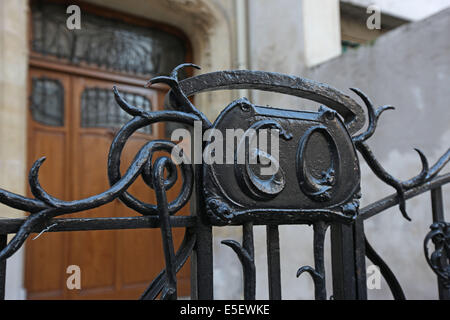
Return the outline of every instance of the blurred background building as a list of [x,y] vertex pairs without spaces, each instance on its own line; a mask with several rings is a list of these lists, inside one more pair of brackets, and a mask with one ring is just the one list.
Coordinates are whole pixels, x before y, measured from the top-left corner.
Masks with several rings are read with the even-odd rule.
[[[450,74],[450,0],[350,0],[346,1],[330,0],[88,0],[84,1],[0,0],[0,187],[22,194],[28,194],[27,173],[33,161],[45,154],[48,159],[42,169],[42,184],[51,194],[66,199],[76,199],[100,192],[107,188],[106,159],[109,145],[115,132],[127,119],[113,102],[111,88],[115,83],[129,100],[141,107],[154,110],[161,108],[167,88],[158,85],[151,89],[142,89],[147,79],[155,75],[168,73],[175,65],[187,61],[200,65],[203,72],[232,69],[264,70],[296,75],[327,83],[357,99],[348,88],[357,87],[366,93],[377,106],[389,104],[397,108],[383,116],[378,129],[370,144],[381,163],[396,177],[406,179],[420,171],[420,161],[412,147],[420,148],[432,163],[448,149],[450,140],[450,114],[448,110]],[[161,246],[157,234],[146,231],[97,231],[68,234],[44,234],[36,240],[29,240],[26,246],[8,261],[6,297],[12,299],[53,298],[136,298],[163,265]],[[429,194],[407,202],[407,210],[414,221],[406,222],[396,207],[366,223],[366,235],[404,285],[407,298],[437,299],[436,281],[423,256],[422,241],[431,222]],[[312,264],[312,229],[300,226],[284,226],[280,228],[283,299],[313,299],[313,282],[307,277],[296,279],[295,274],[299,266]],[[240,266],[233,252],[219,243],[224,239],[241,239],[238,227],[214,228],[215,298],[220,299],[241,299],[242,279]],[[238,90],[198,94],[194,102],[212,121],[231,100],[244,96],[257,104],[284,108],[317,110],[318,105],[298,98],[257,91]],[[257,278],[257,299],[268,298],[265,229],[255,227]],[[395,191],[382,183],[362,164],[362,206]],[[125,165],[144,141],[166,136],[169,128],[158,125],[141,131],[133,138],[125,155]],[[73,292],[66,288],[66,267],[73,264],[80,265],[82,272],[82,291]],[[81,216],[116,216],[133,215],[117,202]],[[67,29],[67,7],[74,4],[81,8],[81,29]],[[383,281],[380,289],[369,290],[369,299],[391,298],[387,285]],[[367,22],[374,13],[367,9],[380,8],[380,29],[369,29]],[[189,295],[189,267],[180,274],[180,293]],[[23,213],[1,206],[0,217],[18,217]],[[154,197],[138,185],[130,191],[142,197]],[[328,256],[327,285],[332,294]],[[446,212],[450,209],[450,202],[445,198]]]

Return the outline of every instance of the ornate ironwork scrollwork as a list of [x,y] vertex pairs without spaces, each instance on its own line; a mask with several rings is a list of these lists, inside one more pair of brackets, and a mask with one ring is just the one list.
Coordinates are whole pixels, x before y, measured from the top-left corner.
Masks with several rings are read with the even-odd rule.
[[[206,163],[203,167],[203,190],[207,205],[207,216],[213,224],[243,223],[249,221],[287,221],[310,222],[323,219],[330,221],[342,221],[351,222],[357,214],[359,193],[359,165],[354,146],[345,125],[331,108],[321,107],[318,112],[306,112],[278,109],[253,105],[245,99],[239,99],[227,106],[213,124],[213,128],[222,132],[222,136],[226,136],[225,143],[228,147],[233,146],[234,140],[225,133],[228,128],[240,128],[253,134],[243,134],[234,150],[235,160],[233,164],[222,164]],[[257,130],[264,128],[280,131],[278,158],[264,153],[251,143],[256,135]],[[259,165],[250,163],[262,155],[267,156],[278,170],[268,178],[257,176],[254,171]],[[315,143],[313,152],[307,152],[310,145],[309,139],[317,133],[324,138],[325,142]],[[244,156],[245,160],[241,164],[236,161],[238,156]],[[320,169],[324,177],[315,177]]]
[[[360,191],[360,171],[356,149],[360,152],[374,173],[383,181],[396,189],[401,213],[409,220],[405,207],[405,192],[432,180],[450,159],[450,148],[431,168],[423,153],[417,148],[423,167],[420,173],[407,181],[400,181],[388,173],[377,160],[365,141],[374,134],[380,114],[394,107],[386,106],[375,109],[367,96],[357,89],[352,89],[366,104],[369,123],[365,132],[355,135],[363,127],[365,120],[363,109],[351,98],[328,86],[306,79],[273,73],[240,70],[208,73],[179,81],[178,73],[181,68],[198,66],[191,64],[182,64],[174,69],[170,75],[152,78],[147,84],[164,83],[171,87],[166,102],[175,110],[151,111],[135,107],[124,99],[115,86],[113,90],[115,99],[119,106],[133,118],[123,126],[113,139],[108,157],[108,176],[111,188],[101,193],[81,200],[63,201],[47,193],[39,182],[39,170],[45,158],[38,159],[30,169],[29,182],[33,198],[29,198],[0,189],[0,202],[17,209],[30,212],[14,237],[0,253],[0,260],[6,259],[18,250],[36,226],[45,225],[54,217],[95,208],[117,199],[140,214],[158,216],[162,234],[166,266],[142,295],[143,299],[154,299],[161,293],[161,299],[176,299],[176,274],[187,260],[196,243],[195,230],[187,228],[183,242],[176,253],[174,249],[169,216],[175,214],[190,200],[194,181],[202,194],[198,197],[206,210],[200,210],[203,219],[213,225],[239,224],[244,226],[244,240],[242,245],[233,241],[222,242],[236,252],[244,268],[246,299],[255,298],[255,273],[252,223],[272,225],[283,223],[314,224],[315,268],[307,266],[299,269],[297,276],[306,271],[314,278],[317,299],[326,299],[323,245],[327,226],[332,223],[353,223],[358,215]],[[218,167],[213,164],[198,166],[194,176],[193,167],[187,159],[177,167],[169,157],[153,158],[157,151],[172,152],[176,145],[172,141],[157,140],[146,143],[139,151],[123,176],[120,171],[121,153],[129,137],[139,129],[161,121],[177,122],[192,126],[196,120],[201,122],[203,131],[214,128],[221,130],[230,128],[279,130],[283,139],[280,143],[281,155],[278,159],[263,150],[247,148],[247,141],[255,138],[255,133],[242,139],[234,151],[235,157],[243,152],[246,156],[243,164],[236,162]],[[244,98],[230,104],[213,124],[195,107],[188,97],[203,91],[221,89],[242,89],[246,88],[278,92],[300,97],[325,104],[318,112],[293,111],[253,105]],[[424,248],[428,264],[448,285],[450,271],[448,265],[442,262],[444,254],[449,257],[449,225],[444,223],[432,224],[432,230],[425,239]],[[145,203],[126,191],[140,175],[148,186],[156,191],[157,204]],[[401,288],[390,270],[366,240],[367,256],[380,265],[397,298],[404,298]],[[266,180],[256,175],[250,160],[264,157],[280,169]],[[181,190],[175,200],[168,202],[166,193],[178,179],[178,168],[183,181]],[[319,144],[311,159],[307,158],[308,149],[313,135],[318,135],[324,143]],[[427,245],[431,240],[436,245],[435,251],[429,257]]]
[[[431,231],[427,235],[424,240],[424,251],[427,263],[439,278],[441,278],[444,286],[448,289],[450,289],[450,223],[442,222],[435,222],[430,227]],[[434,251],[430,254],[428,250],[428,245],[431,241],[434,245]]]
[[389,110],[394,110],[394,106],[383,106],[376,109],[369,98],[361,91],[355,88],[351,88],[363,101],[367,107],[369,124],[366,131],[356,136],[352,137],[353,142],[358,150],[361,154],[371,169],[379,179],[396,189],[399,201],[399,207],[403,217],[409,221],[412,219],[407,215],[404,192],[427,182],[437,175],[450,159],[450,149],[430,168],[426,156],[418,149],[414,149],[418,152],[422,164],[422,168],[421,172],[411,179],[404,181],[400,181],[387,172],[378,161],[368,145],[364,142],[367,140],[374,134],[379,118],[384,111]]
[[[279,123],[273,120],[261,120],[251,125],[249,129],[244,134],[238,144],[235,155],[235,173],[238,183],[246,194],[255,199],[264,201],[273,198],[277,195],[284,189],[286,182],[285,174],[279,163],[278,159],[255,145],[253,148],[253,143],[256,139],[260,129],[278,129],[282,138],[289,141],[292,137]],[[250,164],[257,164],[259,160],[260,167],[263,161],[269,163],[271,166],[276,168],[274,173],[268,177],[262,178],[254,172],[254,168]],[[244,156],[244,165],[238,162],[240,155]]]
[[[450,160],[450,147],[438,160],[430,169],[426,156],[418,149],[415,149],[419,155],[422,165],[422,170],[414,177],[405,181],[398,180],[384,169],[366,142],[375,132],[379,118],[384,111],[389,110],[394,110],[395,108],[389,105],[380,107],[376,109],[371,101],[363,92],[356,88],[350,88],[359,96],[366,106],[368,115],[368,128],[362,133],[351,138],[356,148],[364,158],[369,167],[378,178],[395,189],[397,193],[399,208],[404,218],[411,222],[411,220],[406,211],[406,207],[405,192],[422,185],[432,180],[444,167]],[[402,288],[399,282],[389,267],[365,238],[366,256],[373,262],[380,267],[381,273],[386,280],[393,294],[395,299],[404,300],[405,296]],[[375,206],[376,203],[371,205]]]
[[[115,99],[122,109],[133,117],[129,122],[124,125],[114,138],[110,150],[108,158],[108,175],[111,188],[101,193],[84,199],[69,201],[63,201],[47,193],[39,181],[39,170],[46,157],[38,159],[33,165],[29,174],[29,185],[34,198],[29,198],[0,189],[0,202],[17,209],[26,211],[30,213],[14,237],[0,253],[0,260],[7,259],[19,249],[36,225],[43,225],[51,219],[60,215],[88,210],[101,206],[118,198],[126,205],[143,215],[159,215],[166,263],[166,269],[157,276],[144,294],[142,298],[154,298],[162,291],[161,299],[171,299],[176,298],[176,273],[186,261],[195,243],[195,233],[186,230],[184,241],[175,255],[173,246],[169,216],[179,211],[190,199],[192,192],[194,176],[192,166],[184,154],[179,155],[184,159],[180,166],[180,170],[183,182],[181,190],[176,199],[169,203],[164,192],[173,186],[178,179],[176,166],[169,157],[160,157],[154,161],[153,156],[155,152],[164,151],[171,153],[176,144],[170,141],[158,140],[147,142],[138,152],[123,176],[120,172],[120,159],[122,151],[129,137],[136,131],[155,122],[166,121],[178,122],[191,125],[196,121],[203,121],[208,125],[204,118],[187,98],[183,101],[183,94],[175,95],[180,103],[180,108],[188,111],[149,111],[138,108],[128,103],[114,86],[113,90]],[[129,187],[141,175],[146,184],[156,192],[157,204],[148,204],[137,199],[126,191]],[[184,64],[176,67],[170,77],[159,77],[152,79],[148,83],[167,82],[176,91],[178,81],[177,73],[181,68],[194,65]],[[167,176],[163,175],[166,170]]]

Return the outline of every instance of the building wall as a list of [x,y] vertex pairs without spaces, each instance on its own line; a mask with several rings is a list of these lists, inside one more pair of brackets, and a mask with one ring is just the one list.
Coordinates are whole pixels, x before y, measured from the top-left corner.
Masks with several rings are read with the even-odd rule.
[[[369,140],[369,144],[385,168],[396,177],[406,180],[418,173],[422,167],[419,158],[413,148],[418,148],[426,154],[431,165],[450,148],[450,113],[448,109],[450,72],[450,39],[446,32],[450,27],[450,8],[424,20],[402,26],[378,38],[372,46],[365,46],[355,50],[351,50],[340,57],[308,71],[306,77],[327,83],[349,94],[348,87],[357,87],[364,91],[377,106],[390,104],[396,107],[396,111],[387,111],[381,118],[375,135]],[[431,223],[431,212],[430,195],[426,194],[407,202],[407,210],[413,222],[403,219],[398,208],[394,208],[366,222],[366,231],[368,238],[393,269],[409,298],[436,299],[437,295],[435,276],[426,264],[423,253],[423,240]],[[368,170],[367,166],[363,166],[362,187],[362,205],[367,204],[395,191],[382,183]],[[375,298],[390,298],[387,286],[384,282],[381,290],[369,290],[369,296]],[[446,201],[447,221],[450,208],[450,202]],[[443,192],[449,192],[450,188],[446,187]],[[448,165],[444,172],[450,172]]]
[[[26,85],[28,65],[27,38],[27,26],[26,22],[27,12],[27,0],[15,0],[13,1],[0,1],[0,156],[0,187],[21,194],[25,194],[26,172],[26,115],[27,89]],[[7,262],[7,268],[14,271],[9,272],[6,284],[7,298],[23,298],[23,250],[21,250]],[[23,213],[0,204],[0,217],[21,217]]]
[[383,12],[415,21],[423,19],[437,13],[442,10],[447,9],[450,5],[450,0],[428,0],[425,2],[422,0],[410,0],[406,1],[390,0],[344,0],[342,1],[352,3],[356,5],[367,7],[371,5],[377,5],[381,10]]

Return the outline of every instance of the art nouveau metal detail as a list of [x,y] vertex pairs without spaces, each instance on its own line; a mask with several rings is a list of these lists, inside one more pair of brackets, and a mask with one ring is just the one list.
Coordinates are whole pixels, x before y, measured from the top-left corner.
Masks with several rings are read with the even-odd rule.
[[[440,222],[433,223],[430,228],[431,230],[427,235],[424,241],[424,251],[427,262],[431,268],[436,274],[439,278],[443,280],[443,284],[445,288],[450,289],[450,223]],[[431,241],[434,245],[435,249],[430,255],[428,247]]]
[[[250,221],[254,222],[275,220],[304,222],[320,220],[333,221],[340,220],[350,222],[357,214],[359,191],[359,164],[351,138],[334,110],[323,106],[318,112],[307,112],[293,111],[256,106],[243,98],[232,103],[225,109],[214,123],[213,128],[223,131],[223,137],[227,128],[241,128],[255,133],[258,129],[268,128],[279,131],[279,156],[275,157],[262,150],[251,147],[251,141],[255,137],[244,134],[235,149],[235,164],[204,164],[203,169],[203,183],[208,215],[213,224],[223,225],[228,223]],[[270,163],[278,169],[268,177],[257,176],[258,164],[250,165],[249,161],[261,155],[275,163]],[[246,162],[242,164],[236,163],[239,155],[245,155]],[[233,143],[225,139],[225,144],[229,147]],[[249,141],[249,147],[245,148],[246,137]],[[339,188],[332,187],[339,184]]]
[[[331,228],[333,247],[333,277],[350,277],[348,281],[337,281],[333,293],[334,298],[364,298],[364,255],[383,268],[382,272],[398,298],[404,297],[393,273],[368,243],[362,227],[363,220],[398,203],[403,216],[408,219],[404,202],[407,198],[433,188],[450,180],[449,176],[435,177],[450,159],[450,149],[431,168],[422,152],[417,149],[424,168],[416,177],[401,182],[388,173],[376,159],[366,142],[374,133],[381,113],[394,107],[386,106],[375,109],[369,99],[359,89],[351,89],[364,101],[368,114],[368,128],[358,134],[366,122],[362,107],[350,97],[326,85],[302,78],[266,72],[238,70],[207,73],[178,81],[178,72],[185,67],[199,68],[192,64],[184,64],[175,68],[169,76],[161,76],[151,79],[147,84],[164,83],[170,86],[166,104],[173,110],[154,111],[136,107],[114,87],[113,92],[115,100],[121,109],[132,117],[118,132],[112,142],[108,158],[108,176],[111,187],[100,194],[79,200],[63,201],[47,193],[39,182],[39,170],[46,158],[37,159],[30,171],[29,182],[33,198],[29,198],[0,189],[0,202],[30,213],[13,238],[0,252],[0,261],[9,257],[17,251],[32,232],[44,228],[55,217],[94,208],[119,198],[126,206],[145,216],[154,217],[162,235],[166,266],[143,294],[142,299],[154,299],[161,293],[161,299],[176,299],[176,275],[193,251],[205,250],[195,256],[199,261],[194,292],[208,292],[193,297],[212,298],[212,247],[208,238],[212,225],[243,225],[243,244],[231,240],[222,242],[235,251],[242,264],[244,273],[244,295],[246,299],[254,299],[256,283],[253,238],[253,225],[267,225],[267,238],[270,299],[281,299],[279,244],[278,224],[312,224],[314,228],[314,266],[302,266],[297,273],[297,277],[306,272],[314,278],[316,299],[327,299],[324,260],[324,239],[327,229]],[[121,176],[120,167],[121,153],[128,139],[136,131],[161,121],[169,121],[191,126],[197,121],[201,122],[202,132],[214,128],[222,132],[229,128],[240,128],[245,133],[232,150],[235,161],[221,165],[213,163],[192,165],[183,152],[179,153],[184,161],[179,166],[180,178],[177,173],[177,166],[169,156],[154,157],[156,151],[163,151],[170,154],[177,145],[172,141],[158,140],[147,142],[140,150],[125,173]],[[284,93],[301,97],[324,104],[317,112],[292,111],[254,105],[246,99],[238,99],[225,108],[213,124],[194,105],[187,97],[203,91],[248,88]],[[359,208],[360,186],[360,170],[356,150],[360,152],[373,172],[382,180],[396,189],[397,194],[363,208]],[[448,279],[448,265],[442,262],[443,251],[448,255],[448,225],[436,224],[425,240],[425,251],[429,264],[439,276]],[[252,142],[262,128],[278,132],[280,156],[276,157]],[[139,176],[156,192],[157,204],[152,204],[136,198],[126,190]],[[171,230],[174,225],[186,227],[185,239],[176,253],[174,249]],[[175,217],[176,213],[191,199],[195,188],[195,209],[192,217]],[[178,178],[183,180],[181,190],[175,200],[168,202],[165,192],[173,187]],[[257,173],[263,161],[279,168],[271,175],[263,177]],[[436,247],[435,252],[429,258],[427,245],[432,240]],[[244,162],[237,162],[240,154],[245,154]],[[206,149],[209,143],[203,143],[202,150]],[[347,296],[347,291],[359,293]]]

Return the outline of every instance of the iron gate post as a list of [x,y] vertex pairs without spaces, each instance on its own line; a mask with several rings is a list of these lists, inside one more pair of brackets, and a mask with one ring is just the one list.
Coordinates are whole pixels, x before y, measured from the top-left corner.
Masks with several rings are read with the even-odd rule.
[[338,300],[344,300],[355,299],[357,298],[354,248],[353,225],[337,224],[331,224],[331,253],[332,263],[333,295],[333,299]]
[[[441,222],[445,222],[444,211],[444,207],[442,193],[442,187],[438,187],[431,190],[430,194],[431,194],[432,211],[433,219],[433,223]],[[444,284],[444,280],[440,277],[437,277],[438,281],[438,286],[439,298],[442,300],[450,300],[450,287],[446,287]],[[442,265],[445,265],[446,261],[444,261],[450,257],[445,256],[445,251],[443,251],[444,256],[440,257]]]
[[202,223],[201,219],[198,219],[196,230],[196,235],[197,241],[191,256],[191,298],[195,300],[210,300],[214,299],[213,290],[213,261],[212,238],[212,227]]
[[197,182],[201,181],[202,175],[201,165],[195,165],[194,169],[196,180],[195,188],[196,192],[192,196],[191,209],[192,215],[197,217],[197,219],[195,228],[196,240],[191,256],[191,298],[195,300],[214,300],[213,285],[213,251],[212,238],[213,240],[212,227],[210,224],[205,224],[201,217],[203,214],[204,207],[201,205],[202,201],[202,192],[200,191],[201,185]]
[[266,228],[267,250],[268,276],[269,300],[282,300],[281,291],[281,282],[280,259],[279,230],[278,225],[267,225]]

